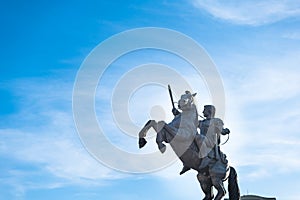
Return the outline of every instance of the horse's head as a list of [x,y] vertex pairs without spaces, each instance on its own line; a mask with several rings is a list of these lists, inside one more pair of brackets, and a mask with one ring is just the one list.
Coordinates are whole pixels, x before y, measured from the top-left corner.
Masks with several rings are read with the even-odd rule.
[[191,94],[191,92],[190,91],[186,91],[185,94],[181,95],[181,97],[179,101],[178,100],[178,105],[179,109],[184,110],[191,108],[191,106],[194,102],[194,98],[193,98],[196,94],[197,93]]

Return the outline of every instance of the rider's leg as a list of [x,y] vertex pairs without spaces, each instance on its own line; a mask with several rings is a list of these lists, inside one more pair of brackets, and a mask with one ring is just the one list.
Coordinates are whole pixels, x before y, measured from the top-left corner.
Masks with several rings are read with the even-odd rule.
[[203,200],[211,200],[215,197],[214,196],[212,188],[213,185],[211,180],[210,177],[202,173],[198,173],[197,178],[200,184],[202,190],[205,194],[205,196]]
[[210,178],[212,179],[212,183],[215,188],[216,188],[218,192],[216,196],[215,200],[220,200],[225,196],[226,192],[226,190],[225,189],[221,178],[214,177]]

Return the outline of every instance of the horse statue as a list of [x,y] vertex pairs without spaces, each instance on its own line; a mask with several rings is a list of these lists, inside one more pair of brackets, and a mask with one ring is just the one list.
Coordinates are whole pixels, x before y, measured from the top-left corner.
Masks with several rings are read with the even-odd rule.
[[[141,130],[139,133],[139,149],[145,146],[147,142],[145,138],[148,130],[152,127],[157,134],[156,137],[156,142],[161,153],[165,153],[166,145],[162,142],[169,143],[175,153],[183,163],[184,168],[193,169],[198,172],[197,177],[200,184],[201,188],[205,194],[204,200],[220,200],[224,197],[226,192],[223,185],[224,181],[228,180],[229,200],[239,200],[240,198],[239,188],[237,182],[237,175],[235,169],[226,162],[220,165],[220,162],[211,159],[208,164],[206,160],[201,156],[199,144],[196,142],[200,135],[197,131],[198,123],[198,114],[197,109],[194,103],[194,97],[197,93],[193,94],[187,90],[181,97],[178,103],[178,107],[182,112],[177,114],[170,124],[162,121],[149,120]],[[215,187],[218,192],[215,199],[212,188]],[[210,170],[213,168],[218,170]],[[171,92],[170,94],[172,100]]]

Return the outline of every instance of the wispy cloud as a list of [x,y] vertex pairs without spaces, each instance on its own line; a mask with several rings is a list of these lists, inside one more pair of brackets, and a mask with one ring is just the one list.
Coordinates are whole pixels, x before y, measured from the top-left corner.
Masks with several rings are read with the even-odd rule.
[[[1,138],[7,143],[3,148],[3,152],[20,161],[26,162],[30,162],[39,166],[41,166],[52,175],[66,179],[75,183],[86,182],[86,180],[95,180],[117,178],[111,174],[111,170],[104,167],[89,155],[82,146],[78,140],[73,136],[74,132],[67,132],[62,129],[60,133],[54,132],[43,133],[43,135],[39,135],[39,133],[30,133],[11,130],[0,130]],[[40,131],[46,131],[45,129]]]
[[300,40],[300,32],[296,31],[290,31],[285,33],[281,36],[284,38],[294,40]]
[[[296,75],[300,73],[298,65],[300,59],[294,55],[298,52],[288,52],[280,57],[264,58],[259,56],[243,66],[243,70],[247,69],[247,75],[241,75],[240,71],[230,71],[231,75],[226,77],[224,81],[227,91],[228,109],[226,120],[227,124],[231,130],[231,136],[228,144],[223,147],[225,153],[228,153],[230,159],[234,166],[241,168],[243,173],[241,177],[245,180],[260,180],[278,175],[279,176],[290,172],[299,173],[299,159],[297,159],[297,153],[300,149],[299,147],[298,126],[300,122],[299,108],[300,84],[299,79]],[[233,61],[230,66],[239,66],[234,63],[240,61]],[[228,78],[236,75],[237,79]]]
[[262,1],[256,0],[252,1],[248,0],[244,1],[222,1],[216,0],[210,1],[204,0],[193,0],[194,6],[200,9],[204,10],[213,16],[220,19],[236,24],[252,25],[255,26],[271,23],[285,19],[291,17],[300,16],[300,5],[299,1],[295,0],[290,0],[280,1],[272,0]]
[[[2,123],[0,131],[0,157],[9,160],[15,166],[6,166],[4,169],[7,176],[1,178],[3,184],[12,188],[13,192],[21,196],[29,189],[46,188],[56,188],[63,187],[67,185],[98,186],[106,183],[107,180],[114,180],[126,176],[110,169],[97,162],[86,150],[82,145],[74,125],[71,107],[72,82],[60,79],[52,78],[42,78],[40,79],[30,79],[13,81],[9,84],[12,91],[17,97],[18,101],[19,112],[10,116],[5,119],[7,123]],[[42,177],[38,181],[36,177]]]

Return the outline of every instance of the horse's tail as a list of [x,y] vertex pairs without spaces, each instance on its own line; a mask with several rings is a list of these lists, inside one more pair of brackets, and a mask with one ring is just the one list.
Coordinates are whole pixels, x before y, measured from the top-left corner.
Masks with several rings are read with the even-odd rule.
[[236,170],[232,167],[230,167],[230,171],[228,179],[228,188],[229,196],[229,200],[240,200],[240,192],[237,179],[237,175]]

